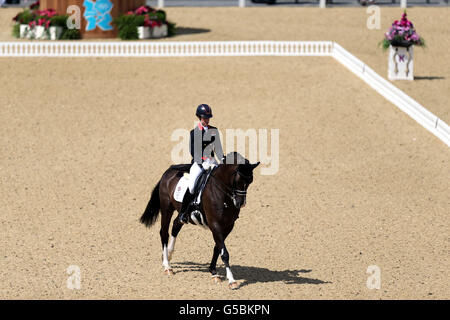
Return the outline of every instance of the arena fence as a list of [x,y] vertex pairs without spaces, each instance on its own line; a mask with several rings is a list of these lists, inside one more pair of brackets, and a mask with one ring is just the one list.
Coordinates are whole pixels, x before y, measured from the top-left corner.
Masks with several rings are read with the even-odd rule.
[[330,56],[332,52],[333,42],[307,41],[234,41],[212,42],[112,42],[67,42],[59,41],[57,42],[6,42],[0,43],[0,57],[122,57],[182,57],[205,56]]
[[390,82],[386,80],[352,54],[336,43],[334,43],[332,56],[369,85],[384,97],[420,124],[426,129],[432,133],[450,147],[450,128],[447,124],[402,91],[396,87]]
[[21,42],[0,42],[0,57],[114,57],[196,57],[241,56],[328,56],[334,58],[359,77],[370,86],[436,136],[450,147],[450,129],[447,124],[410,97],[383,78],[356,57],[335,42],[327,41],[236,41],[202,42],[147,42],[143,41],[133,42],[75,42],[71,41],[45,42]]

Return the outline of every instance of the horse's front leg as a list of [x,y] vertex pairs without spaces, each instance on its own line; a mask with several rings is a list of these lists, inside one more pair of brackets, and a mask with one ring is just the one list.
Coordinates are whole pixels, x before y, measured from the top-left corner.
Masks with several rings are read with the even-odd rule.
[[238,288],[238,284],[237,283],[234,279],[229,263],[229,254],[224,243],[223,243],[220,249],[220,254],[226,268],[226,276],[229,282],[229,285],[230,289],[234,289],[233,290]]
[[232,224],[226,227],[218,227],[216,223],[216,225],[212,224],[214,226],[211,229],[215,243],[214,253],[213,258],[211,262],[210,269],[211,274],[212,273],[213,277],[217,275],[216,269],[216,264],[219,254],[226,268],[226,276],[229,282],[229,287],[232,289],[237,289],[238,285],[233,276],[229,263],[229,254],[225,245],[225,240],[233,228],[234,224],[233,222]]

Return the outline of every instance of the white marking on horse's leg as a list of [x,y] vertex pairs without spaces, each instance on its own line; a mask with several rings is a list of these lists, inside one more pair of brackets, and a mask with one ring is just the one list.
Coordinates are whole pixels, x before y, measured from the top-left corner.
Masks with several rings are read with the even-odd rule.
[[226,267],[226,275],[228,280],[230,284],[235,282],[235,280],[231,271],[230,267]]
[[171,269],[168,257],[168,250],[167,245],[164,245],[163,250],[163,260],[162,264],[164,268],[164,270],[167,270]]
[[[228,259],[226,262],[226,276],[229,282],[229,284],[236,282],[231,271],[231,269],[228,265]],[[220,255],[223,256],[225,252],[225,250],[226,249],[222,248]]]
[[170,236],[170,238],[168,246],[168,260],[171,261],[174,250],[176,239],[176,237],[172,236]]

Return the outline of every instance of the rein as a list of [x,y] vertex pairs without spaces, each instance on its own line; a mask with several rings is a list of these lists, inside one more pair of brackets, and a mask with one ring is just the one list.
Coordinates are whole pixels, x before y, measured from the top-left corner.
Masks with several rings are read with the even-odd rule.
[[236,169],[233,174],[233,187],[230,188],[230,187],[226,185],[223,181],[213,175],[210,176],[220,183],[225,189],[219,188],[219,189],[232,199],[234,202],[236,197],[237,196],[244,196],[248,193],[247,192],[246,190],[242,190],[236,189],[235,184],[235,176],[238,174],[243,177],[246,178],[250,178],[250,177],[243,174]]

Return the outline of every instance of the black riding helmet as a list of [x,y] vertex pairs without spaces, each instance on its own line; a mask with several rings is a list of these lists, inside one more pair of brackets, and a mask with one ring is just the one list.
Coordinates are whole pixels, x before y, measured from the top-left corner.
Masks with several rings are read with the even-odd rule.
[[196,112],[196,116],[200,118],[211,118],[213,117],[212,113],[212,109],[206,104],[202,104],[198,106]]

